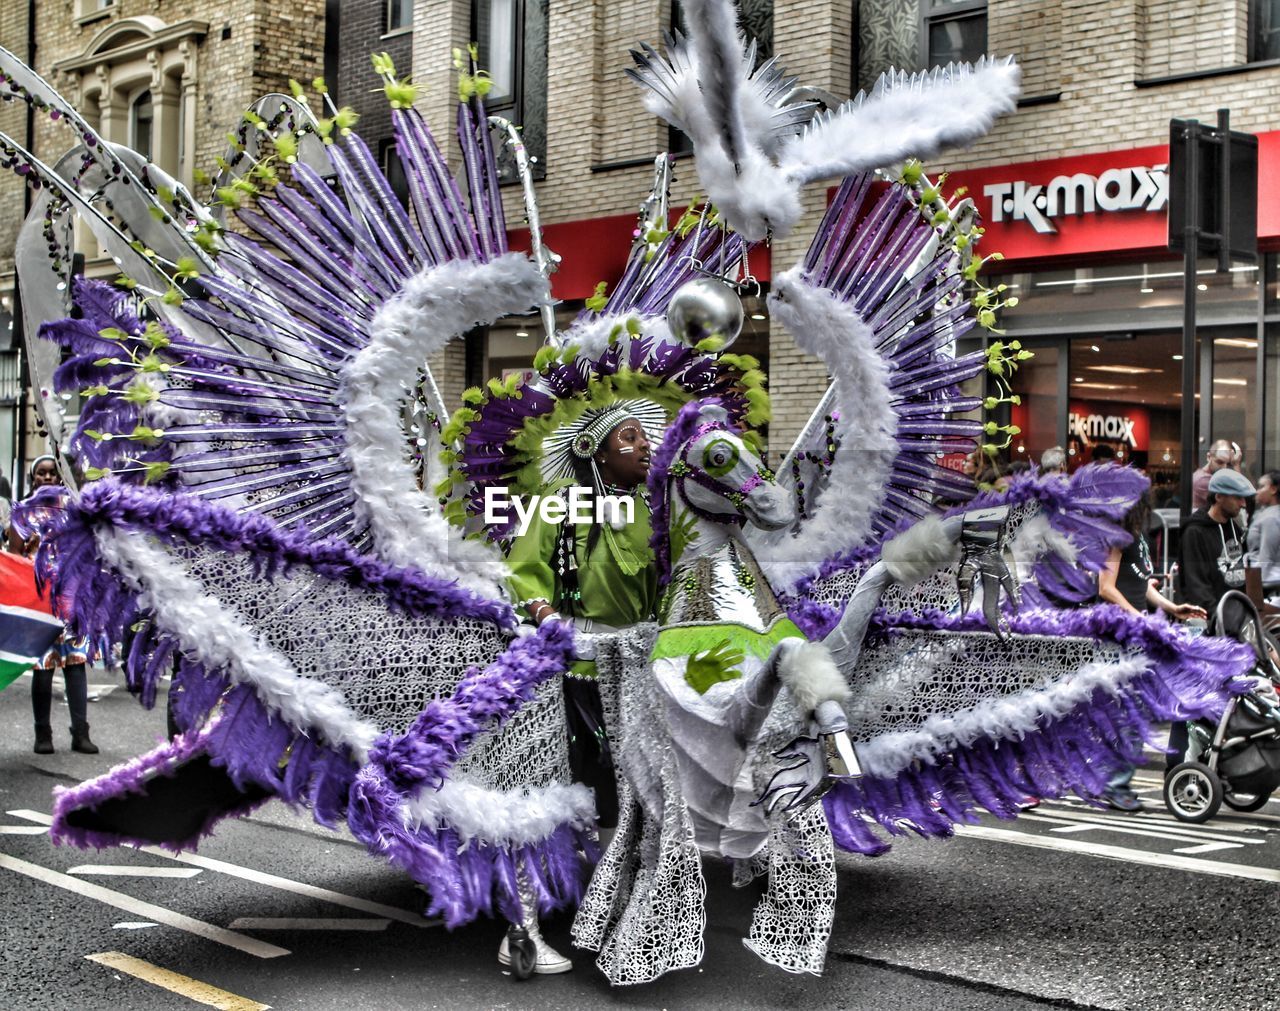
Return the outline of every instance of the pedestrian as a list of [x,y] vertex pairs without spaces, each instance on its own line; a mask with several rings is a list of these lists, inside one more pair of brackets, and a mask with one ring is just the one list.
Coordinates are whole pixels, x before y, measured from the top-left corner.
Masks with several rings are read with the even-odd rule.
[[1247,533],[1247,549],[1249,564],[1260,569],[1264,593],[1268,596],[1280,594],[1280,471],[1268,471],[1261,476],[1257,484],[1256,511]]
[[[1123,518],[1122,527],[1132,540],[1123,548],[1111,547],[1105,566],[1098,574],[1098,597],[1104,602],[1113,604],[1131,614],[1143,614],[1161,611],[1177,620],[1205,619],[1206,613],[1203,608],[1189,603],[1177,604],[1159,592],[1147,536],[1151,515],[1150,494],[1146,491]],[[1136,812],[1143,809],[1142,801],[1130,787],[1136,767],[1130,763],[1115,770],[1102,796],[1112,808],[1127,812]]]
[[[55,752],[51,722],[54,670],[62,668],[71,720],[71,747],[74,752],[97,755],[99,748],[91,741],[87,713],[87,665],[90,650],[89,639],[75,637],[67,628],[32,672],[32,703],[36,754],[51,754]],[[47,455],[33,460],[28,482],[33,492],[14,508],[8,534],[10,550],[29,558],[34,556],[40,545],[41,532],[54,522],[65,506],[66,492],[62,486],[56,459]]]
[[1220,438],[1212,444],[1207,454],[1205,465],[1193,473],[1192,488],[1192,511],[1204,510],[1208,503],[1208,484],[1212,475],[1221,469],[1230,467],[1233,459],[1232,442]]
[[1116,462],[1118,458],[1118,454],[1114,448],[1108,444],[1100,443],[1093,446],[1090,455],[1090,462],[1096,464],[1111,464]]
[[[1243,589],[1245,582],[1245,544],[1235,520],[1244,507],[1245,499],[1257,493],[1256,489],[1244,476],[1224,463],[1211,474],[1207,487],[1207,506],[1189,515],[1181,533],[1178,554],[1178,592],[1183,602],[1198,606],[1211,616],[1228,590]],[[1169,768],[1181,762],[1187,746],[1186,723],[1172,724],[1169,740]],[[1229,443],[1228,452],[1223,459],[1229,463]]]
[[1067,459],[1066,454],[1061,446],[1052,446],[1041,455],[1040,468],[1041,475],[1065,475]]

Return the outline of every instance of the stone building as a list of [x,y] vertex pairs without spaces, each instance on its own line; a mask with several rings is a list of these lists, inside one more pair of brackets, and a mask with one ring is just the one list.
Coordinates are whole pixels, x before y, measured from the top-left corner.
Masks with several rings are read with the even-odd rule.
[[[11,0],[0,5],[0,44],[26,59],[72,101],[107,139],[138,148],[189,186],[196,169],[210,170],[226,145],[225,137],[253,97],[286,88],[289,77],[309,80],[324,72],[324,0],[104,0]],[[46,450],[31,412],[18,424],[15,357],[12,351],[0,357],[0,473],[11,476],[23,460]],[[24,189],[14,177],[0,178],[0,316],[7,328],[13,303],[13,242],[23,215]],[[28,122],[23,105],[11,103],[0,106],[0,128],[31,148],[40,159],[53,163],[72,145],[72,134],[43,116]],[[115,267],[85,242],[86,274],[113,276]],[[18,429],[27,432],[26,446],[17,446]],[[14,374],[15,388],[6,387],[7,369]]]

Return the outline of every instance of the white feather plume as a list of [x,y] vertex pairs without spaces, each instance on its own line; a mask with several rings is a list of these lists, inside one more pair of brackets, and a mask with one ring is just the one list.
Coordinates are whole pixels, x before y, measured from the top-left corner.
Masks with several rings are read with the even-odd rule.
[[803,577],[817,572],[822,560],[862,543],[870,530],[871,519],[882,500],[882,490],[897,452],[895,436],[898,422],[889,385],[889,365],[877,350],[873,332],[848,303],[838,301],[831,291],[808,284],[798,266],[776,277],[768,300],[772,316],[793,335],[800,349],[823,358],[833,377],[840,419],[836,429],[841,451],[835,455],[825,493],[818,497],[814,512],[795,537],[788,531],[772,534],[752,534],[752,548],[774,587],[784,590]]
[[881,77],[869,95],[862,93],[833,112],[818,115],[800,135],[785,144],[779,159],[782,170],[797,183],[813,182],[891,165],[910,157],[928,159],[945,148],[970,144],[988,132],[998,116],[1015,110],[1021,71],[1012,59],[996,60],[982,59],[973,65],[953,64],[917,74],[889,71]]

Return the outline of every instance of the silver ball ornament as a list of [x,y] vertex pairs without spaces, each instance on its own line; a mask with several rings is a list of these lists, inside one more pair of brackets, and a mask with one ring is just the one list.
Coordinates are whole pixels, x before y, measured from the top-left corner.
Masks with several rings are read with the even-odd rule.
[[673,295],[667,307],[666,320],[674,338],[692,347],[712,335],[722,337],[726,348],[738,338],[744,323],[744,310],[737,292],[729,284],[715,278],[703,277],[685,283]]

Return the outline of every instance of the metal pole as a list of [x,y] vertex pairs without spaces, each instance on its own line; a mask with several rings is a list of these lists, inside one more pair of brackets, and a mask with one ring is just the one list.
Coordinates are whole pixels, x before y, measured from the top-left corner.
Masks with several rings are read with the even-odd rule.
[[[1198,210],[1199,194],[1199,124],[1193,120],[1187,122],[1184,135],[1186,165],[1184,203],[1184,306],[1182,340],[1182,360],[1181,471],[1179,488],[1180,514],[1183,524],[1191,511],[1193,471],[1198,461],[1195,396],[1196,390],[1196,299],[1199,216]],[[1202,411],[1211,405],[1211,395],[1209,405],[1202,405]]]
[[1219,135],[1219,191],[1218,195],[1219,217],[1217,230],[1219,235],[1218,250],[1218,272],[1227,272],[1231,264],[1231,253],[1228,239],[1231,229],[1231,155],[1230,132],[1230,110],[1225,108],[1217,110],[1217,131]]

